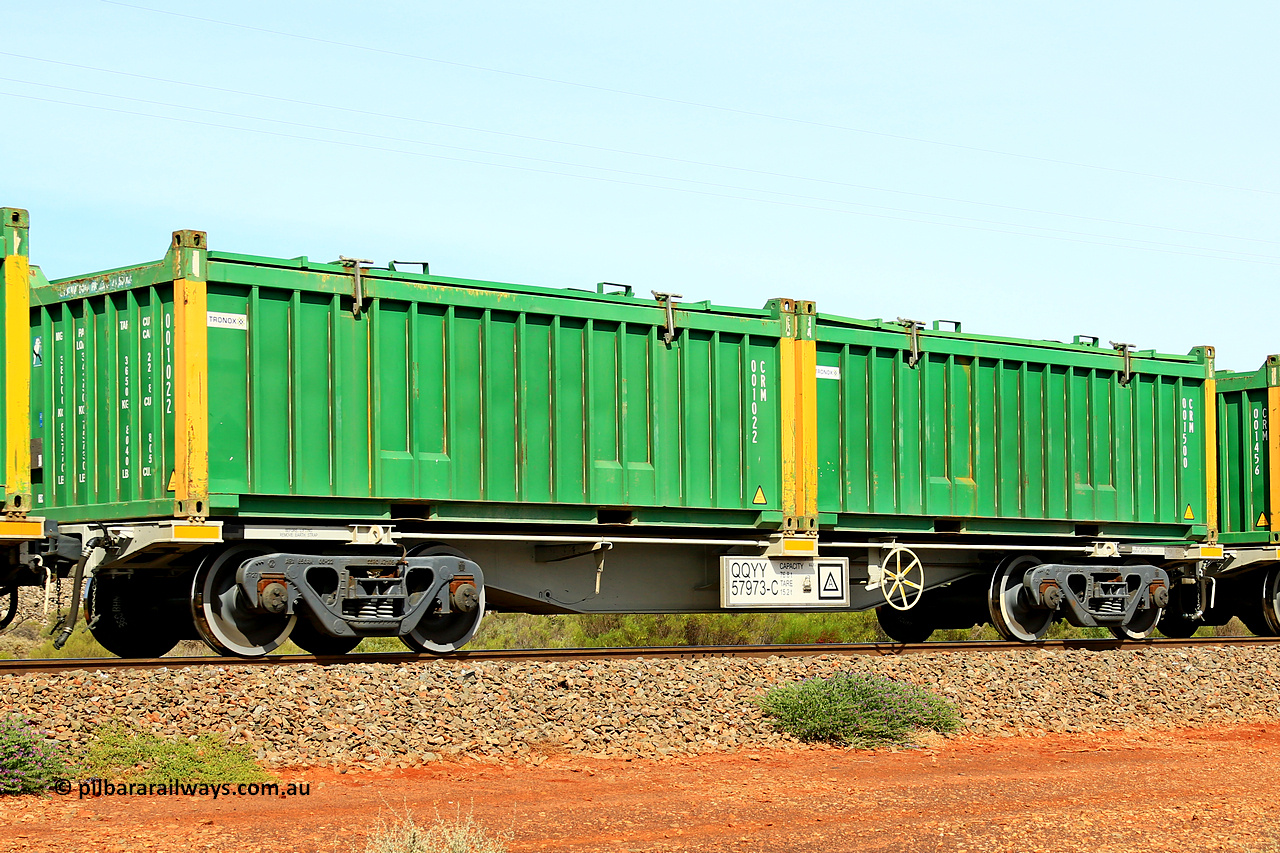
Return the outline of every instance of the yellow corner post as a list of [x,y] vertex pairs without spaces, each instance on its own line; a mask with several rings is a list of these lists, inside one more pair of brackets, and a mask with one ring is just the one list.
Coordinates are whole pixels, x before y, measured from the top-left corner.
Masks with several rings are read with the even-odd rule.
[[780,341],[779,385],[781,405],[782,508],[785,528],[790,531],[817,532],[817,469],[816,343],[813,338],[814,326],[813,304],[783,299],[784,335]]
[[[797,399],[796,340],[785,333],[779,340],[780,443],[781,457],[781,508],[784,519],[784,526],[791,528],[798,513],[800,503],[797,470]],[[794,328],[794,317],[788,313],[783,313],[784,325]],[[784,312],[788,310],[788,303],[784,301]]]
[[208,512],[209,470],[207,294],[206,273],[206,234],[195,231],[174,232],[171,253],[174,264],[174,368],[175,466],[173,482],[177,515],[202,520]]
[[0,226],[3,230],[3,275],[4,427],[4,516],[21,519],[29,511],[31,499],[30,411],[30,269],[27,246],[28,216],[25,210],[4,207]]
[[1272,383],[1268,388],[1268,424],[1270,529],[1274,533],[1280,533],[1280,385]]
[[[818,492],[817,487],[817,412],[816,389],[816,342],[811,339],[797,339],[795,343],[796,383],[798,391],[797,408],[797,472],[800,476],[797,491],[798,515],[810,519],[809,524],[816,525]],[[798,321],[804,322],[804,317],[798,317]]]
[[[1219,446],[1217,426],[1218,412],[1218,397],[1216,391],[1216,379],[1208,378],[1205,383],[1205,443],[1206,463],[1205,468],[1206,490],[1206,520],[1210,542],[1216,541],[1219,524],[1219,502],[1218,460]],[[1212,348],[1208,348],[1210,355],[1208,368],[1212,377],[1213,373]]]
[[4,299],[5,429],[5,513],[23,515],[28,511],[31,498],[30,467],[30,371],[28,362],[30,355],[30,273],[28,259],[20,255],[10,255],[4,258]]

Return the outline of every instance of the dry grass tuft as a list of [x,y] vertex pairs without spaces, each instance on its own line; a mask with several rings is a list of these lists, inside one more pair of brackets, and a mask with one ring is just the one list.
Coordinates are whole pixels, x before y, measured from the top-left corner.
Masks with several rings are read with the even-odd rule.
[[506,853],[511,834],[491,834],[475,821],[472,815],[462,815],[460,809],[452,820],[441,819],[438,814],[435,822],[428,826],[420,825],[408,809],[401,815],[392,814],[391,821],[380,815],[377,825],[367,838],[364,853]]

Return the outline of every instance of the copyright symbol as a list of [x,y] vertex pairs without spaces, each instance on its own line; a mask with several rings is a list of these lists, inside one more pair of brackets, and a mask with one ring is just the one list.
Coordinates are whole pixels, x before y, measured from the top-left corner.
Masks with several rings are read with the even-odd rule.
[[71,781],[63,779],[65,780],[58,780],[54,786],[54,791],[62,796],[70,793],[72,789]]

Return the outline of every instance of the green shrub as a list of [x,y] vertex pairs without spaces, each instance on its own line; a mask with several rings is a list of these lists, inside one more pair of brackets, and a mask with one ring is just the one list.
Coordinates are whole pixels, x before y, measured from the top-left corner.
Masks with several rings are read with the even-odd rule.
[[[106,658],[114,656],[95,640],[82,619],[62,649],[54,649],[54,641],[57,634],[49,634],[49,628],[45,628],[23,656],[30,659],[71,658]],[[50,621],[50,627],[59,621],[55,618]]]
[[874,611],[851,612],[761,614],[765,619],[758,637],[752,642],[767,643],[800,644],[825,643],[850,643],[884,641],[886,637],[880,629]]
[[824,679],[816,678],[772,689],[757,702],[778,728],[804,741],[822,741],[862,748],[909,743],[915,731],[926,730],[948,733],[959,728],[959,715],[952,704],[929,690],[876,675],[839,673]]
[[514,613],[487,613],[475,636],[468,646],[473,649],[532,648],[564,648],[573,644],[576,623],[580,617],[569,615],[545,615]]
[[0,794],[18,794],[41,793],[50,789],[56,781],[67,776],[68,762],[56,744],[50,744],[34,724],[19,715],[10,715],[0,720]]
[[459,813],[453,820],[438,819],[430,826],[420,826],[409,811],[389,822],[380,816],[377,826],[366,841],[365,853],[506,853],[511,834],[491,835],[469,815],[463,816]]
[[88,747],[84,760],[85,776],[133,782],[162,784],[173,781],[192,783],[248,783],[265,781],[271,778],[255,761],[247,748],[229,745],[213,734],[204,734],[193,740],[170,741],[128,725],[116,724],[100,729]]
[[[846,643],[890,641],[880,627],[874,611],[844,612],[808,613],[607,614],[539,615],[508,613],[487,614],[469,648],[473,649],[593,647],[597,648],[714,645]],[[930,638],[935,641],[996,640],[999,636],[988,623],[965,628],[936,630]],[[1049,638],[1111,637],[1105,629],[1076,628],[1061,620],[1052,627]],[[397,641],[366,640],[359,650],[398,650]],[[377,641],[389,644],[375,648]]]

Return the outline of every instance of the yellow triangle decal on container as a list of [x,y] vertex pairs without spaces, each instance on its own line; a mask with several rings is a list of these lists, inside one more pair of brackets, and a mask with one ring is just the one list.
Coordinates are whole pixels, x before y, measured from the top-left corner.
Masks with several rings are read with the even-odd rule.
[[1192,508],[1189,503],[1184,513],[1184,519],[1189,520],[1194,520],[1194,514]]
[[1268,520],[1266,516],[1265,512],[1259,514],[1259,516],[1255,526],[1260,528],[1264,528],[1268,527]]
[[758,486],[752,501],[753,505],[762,505],[767,504],[767,500],[761,486]]

